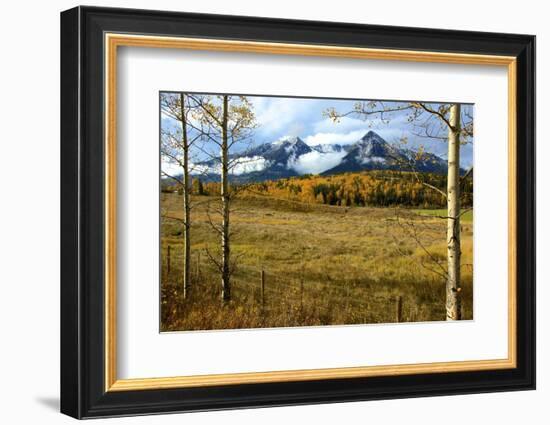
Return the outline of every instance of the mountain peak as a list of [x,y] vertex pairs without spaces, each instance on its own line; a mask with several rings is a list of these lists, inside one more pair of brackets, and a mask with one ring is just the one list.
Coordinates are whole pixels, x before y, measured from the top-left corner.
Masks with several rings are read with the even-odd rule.
[[[413,157],[412,151],[390,144],[374,131],[370,130],[353,144],[342,145],[331,143],[309,146],[298,136],[285,136],[273,142],[261,144],[239,154],[232,154],[232,158],[244,158],[243,164],[254,164],[253,168],[249,167],[250,171],[243,171],[248,177],[259,181],[269,179],[275,179],[308,173],[315,169],[315,173],[328,174],[374,170],[408,170],[407,165]],[[415,170],[421,172],[445,173],[447,169],[446,161],[433,154],[425,154],[423,159],[415,160]],[[205,163],[206,168],[213,164]]]
[[370,130],[359,140],[362,142],[371,142],[381,144],[387,144],[387,143],[379,134],[372,130]]
[[[347,154],[342,160],[340,164],[333,168],[324,172],[324,174],[331,174],[345,172],[354,172],[368,170],[401,170],[410,163],[410,153],[401,147],[391,145],[375,132],[370,130],[350,148]],[[424,160],[416,161],[415,166],[416,171],[425,172],[433,172],[442,173],[446,171],[446,163],[440,158],[433,154],[429,154],[428,158]]]
[[386,158],[391,156],[391,152],[392,150],[389,144],[379,135],[375,131],[370,130],[357,142],[351,150],[352,154],[363,161],[367,158]]
[[250,157],[255,156],[261,157],[273,164],[279,166],[285,166],[293,159],[295,159],[304,154],[311,152],[312,150],[301,138],[294,136],[288,136],[280,138],[276,141],[269,143],[265,143],[255,147],[247,152],[246,155]]
[[291,144],[289,145],[301,144],[305,144],[305,142],[297,136],[285,136],[272,143],[274,145]]

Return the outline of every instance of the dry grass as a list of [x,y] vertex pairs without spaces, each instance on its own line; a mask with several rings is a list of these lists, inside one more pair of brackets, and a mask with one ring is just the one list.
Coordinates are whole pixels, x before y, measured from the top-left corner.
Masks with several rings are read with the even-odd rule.
[[[303,326],[396,322],[396,297],[401,295],[403,302],[402,321],[436,321],[445,319],[445,283],[443,278],[429,269],[439,270],[433,259],[446,263],[445,221],[421,212],[403,209],[311,205],[251,196],[234,201],[231,218],[232,232],[232,255],[239,260],[232,282],[232,302],[223,306],[220,299],[221,280],[206,254],[206,249],[215,254],[219,240],[209,225],[206,212],[209,201],[212,207],[218,202],[217,198],[194,198],[191,235],[192,251],[192,285],[188,299],[182,299],[181,276],[183,261],[182,226],[176,219],[162,219],[162,331]],[[462,226],[462,276],[463,318],[472,319],[472,221],[466,219]],[[182,199],[178,194],[162,194],[161,207],[170,217],[182,217]],[[260,294],[260,271],[265,270],[265,297],[263,305]],[[168,272],[166,255],[168,244],[171,248],[170,268]]]

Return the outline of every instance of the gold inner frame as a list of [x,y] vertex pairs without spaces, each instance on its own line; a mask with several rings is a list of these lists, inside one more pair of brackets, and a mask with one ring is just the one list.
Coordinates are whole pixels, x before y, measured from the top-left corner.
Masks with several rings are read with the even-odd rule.
[[[122,391],[258,383],[361,377],[490,370],[515,368],[517,363],[516,352],[516,261],[517,245],[516,222],[516,82],[516,57],[401,50],[342,47],[332,46],[168,37],[106,33],[104,41],[105,53],[105,262],[105,391]],[[503,359],[425,363],[355,367],[201,375],[135,379],[118,379],[116,371],[117,354],[116,293],[116,185],[116,150],[117,48],[121,46],[239,52],[382,60],[500,66],[507,68],[508,76],[508,303],[508,357]]]

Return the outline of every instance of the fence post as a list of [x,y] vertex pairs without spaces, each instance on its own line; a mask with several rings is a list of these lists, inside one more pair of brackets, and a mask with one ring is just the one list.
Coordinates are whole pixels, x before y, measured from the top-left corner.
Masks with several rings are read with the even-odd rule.
[[263,269],[261,271],[261,300],[262,306],[264,305],[265,301],[265,273]]
[[303,303],[304,287],[304,283],[303,274],[300,279],[300,311],[303,312]]
[[168,276],[170,274],[171,262],[171,247],[169,244],[167,247],[167,272]]
[[400,294],[396,299],[396,321],[397,323],[402,322],[402,312],[403,302],[402,297]]
[[197,282],[200,278],[201,271],[200,268],[200,251],[198,251],[197,256],[196,272],[196,276]]
[[305,254],[306,252],[305,247],[302,247],[302,258],[300,270],[300,313],[303,314],[303,306],[304,286],[304,277],[305,271],[304,273],[305,266],[304,259],[306,258]]

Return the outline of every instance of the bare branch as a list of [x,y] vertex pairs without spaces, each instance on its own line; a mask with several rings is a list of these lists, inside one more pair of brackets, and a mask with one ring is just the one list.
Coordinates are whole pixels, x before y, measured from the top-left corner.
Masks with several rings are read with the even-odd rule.
[[437,116],[451,129],[454,131],[457,131],[451,125],[449,121],[445,116],[445,115],[438,111],[432,109],[427,106],[423,103],[419,102],[413,102],[412,105],[416,106],[426,111],[427,112]]
[[425,246],[420,239],[417,233],[415,225],[411,222],[407,223],[407,225],[403,225],[400,220],[398,214],[396,214],[396,221],[400,228],[410,237],[411,237],[422,250],[430,259],[441,271],[442,275],[447,279],[447,271],[434,256]]
[[183,182],[178,178],[175,176],[169,174],[162,170],[161,169],[161,174],[168,178],[169,178],[175,181],[181,185],[183,186]]

